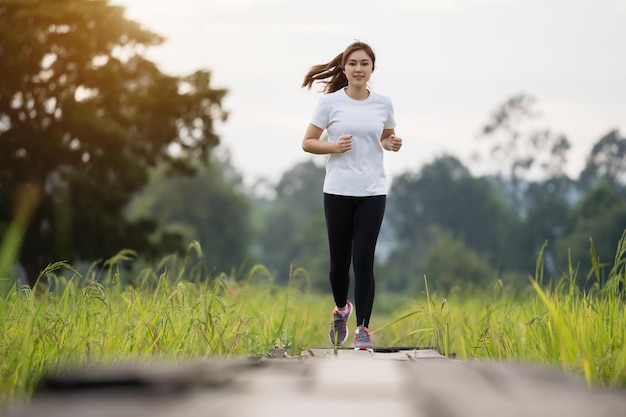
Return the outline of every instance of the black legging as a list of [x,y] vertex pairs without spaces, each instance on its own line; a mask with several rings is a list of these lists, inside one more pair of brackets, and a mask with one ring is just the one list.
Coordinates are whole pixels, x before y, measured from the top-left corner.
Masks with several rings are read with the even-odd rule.
[[375,292],[375,281],[373,272],[375,249],[384,214],[386,202],[386,195],[362,197],[355,197],[335,195],[324,193],[324,205],[330,252],[330,270],[329,275],[335,303],[340,308],[346,305],[350,281],[350,266],[352,259],[355,279],[355,305],[357,324],[368,327],[372,311]]

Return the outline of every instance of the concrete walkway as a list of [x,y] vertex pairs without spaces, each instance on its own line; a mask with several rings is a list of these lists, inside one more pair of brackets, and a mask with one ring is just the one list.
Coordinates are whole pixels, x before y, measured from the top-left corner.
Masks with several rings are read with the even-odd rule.
[[299,358],[290,358],[279,350],[266,358],[210,359],[194,362],[145,366],[131,365],[69,372],[63,375],[53,375],[44,380],[30,404],[23,406],[13,405],[0,414],[7,417],[110,417],[114,416],[153,417],[194,417],[198,416],[249,417],[253,416],[294,417],[324,416],[453,417],[517,416],[524,417],[626,417],[626,391],[589,389],[579,380],[554,369],[524,364],[488,362],[465,362],[447,359],[432,350],[395,350],[372,353],[341,348],[335,356],[332,349],[306,349]]

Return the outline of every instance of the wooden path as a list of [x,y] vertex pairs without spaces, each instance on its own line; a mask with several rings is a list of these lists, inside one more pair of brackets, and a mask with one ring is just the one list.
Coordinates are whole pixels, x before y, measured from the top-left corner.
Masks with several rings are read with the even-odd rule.
[[241,417],[263,416],[282,417],[369,416],[382,417],[484,417],[488,416],[553,417],[626,417],[626,391],[590,389],[581,381],[554,369],[526,364],[449,360],[432,350],[389,350],[372,353],[341,348],[334,356],[332,349],[306,349],[299,358],[288,358],[280,349],[270,358],[211,359],[177,364],[141,365],[120,365],[109,368],[72,371],[46,378],[30,403],[26,405],[12,405],[6,410],[0,410],[0,415],[8,417],[145,417],[193,417],[200,416]]

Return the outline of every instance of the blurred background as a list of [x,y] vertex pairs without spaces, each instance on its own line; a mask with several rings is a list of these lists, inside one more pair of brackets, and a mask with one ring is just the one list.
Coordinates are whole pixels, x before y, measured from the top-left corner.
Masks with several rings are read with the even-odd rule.
[[0,283],[34,283],[47,265],[65,259],[82,272],[128,248],[142,262],[153,263],[172,253],[184,253],[192,241],[200,242],[206,276],[227,270],[235,278],[256,263],[266,265],[280,282],[287,282],[294,267],[306,269],[311,287],[327,291],[327,246],[321,195],[325,157],[305,154],[299,145],[320,92],[299,88],[308,67],[328,61],[356,39],[370,43],[378,55],[371,88],[393,99],[403,151],[385,154],[389,185],[388,207],[377,252],[377,286],[389,292],[420,290],[427,275],[430,285],[446,291],[503,282],[515,289],[526,286],[541,252],[546,276],[556,278],[573,265],[581,288],[601,283],[614,263],[618,243],[626,228],[626,59],[623,49],[626,0],[524,1],[513,0],[346,2],[321,1],[308,8],[285,0],[194,1],[122,0],[0,0],[0,257]]

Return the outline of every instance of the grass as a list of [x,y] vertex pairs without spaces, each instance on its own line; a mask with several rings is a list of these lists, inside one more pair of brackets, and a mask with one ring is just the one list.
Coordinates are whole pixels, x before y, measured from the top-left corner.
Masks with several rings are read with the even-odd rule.
[[[290,286],[276,286],[271,275],[261,264],[246,271],[207,277],[193,265],[192,258],[202,256],[200,247],[193,243],[188,254],[182,261],[174,256],[166,258],[157,265],[143,268],[126,278],[120,265],[133,259],[132,251],[124,251],[106,262],[103,269],[92,268],[82,277],[72,266],[60,261],[42,272],[40,284],[34,288],[14,286],[0,298],[0,402],[28,399],[41,375],[58,368],[130,361],[184,360],[213,356],[229,357],[267,354],[277,345],[295,357],[306,347],[328,346],[327,330],[332,302],[330,294],[315,293],[308,288],[306,270],[291,271]],[[370,326],[376,346],[434,347],[443,354],[465,360],[483,358],[540,363],[557,367],[584,380],[591,386],[626,387],[626,311],[624,307],[624,273],[626,239],[622,239],[614,264],[604,285],[583,292],[576,287],[575,271],[572,267],[558,282],[543,286],[542,259],[538,259],[536,276],[529,279],[528,291],[523,294],[511,294],[497,281],[492,289],[468,292],[454,291],[444,297],[429,290],[427,279],[425,293],[399,295],[379,294]]]

